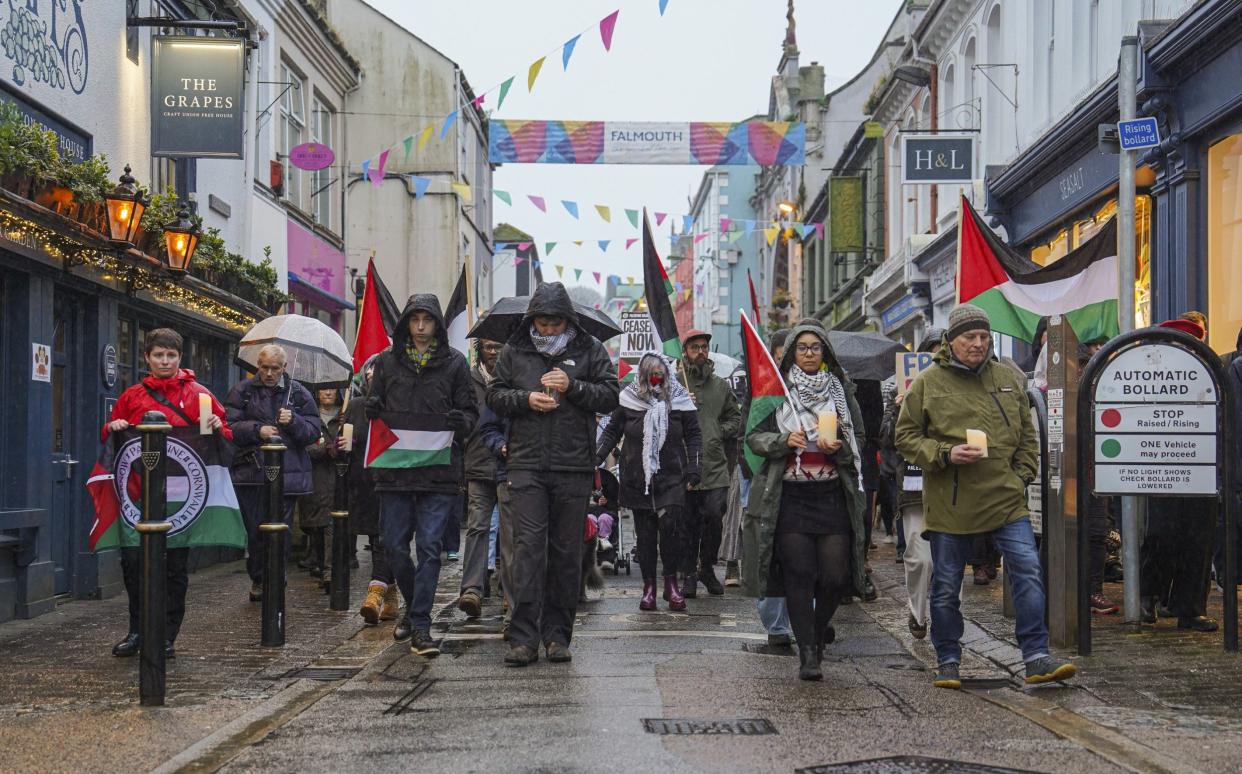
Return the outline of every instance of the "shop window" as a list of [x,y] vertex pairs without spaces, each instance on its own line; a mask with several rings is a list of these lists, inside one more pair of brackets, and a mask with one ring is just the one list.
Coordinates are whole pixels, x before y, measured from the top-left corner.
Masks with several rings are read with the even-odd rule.
[[1209,343],[1216,352],[1221,354],[1235,350],[1238,333],[1242,325],[1242,295],[1238,292],[1242,284],[1242,183],[1242,134],[1235,134],[1213,145],[1208,152],[1208,301]]
[[305,79],[287,64],[282,62],[280,79],[287,87],[282,94],[280,109],[280,124],[278,130],[278,149],[283,167],[286,199],[303,210],[307,209],[301,171],[290,164],[287,155],[292,148],[305,142],[306,129],[305,98]]
[[[311,189],[312,208],[316,222],[330,230],[334,229],[332,204],[334,200],[333,189],[331,185],[333,168],[328,167],[323,169],[314,171],[311,175]],[[332,148],[334,139],[333,129],[335,116],[334,111],[316,95],[313,110],[310,141],[318,143]]]
[[121,317],[118,322],[117,339],[117,354],[118,368],[117,387],[118,393],[123,391],[136,382],[136,355],[139,345],[135,338],[135,325],[132,319]]

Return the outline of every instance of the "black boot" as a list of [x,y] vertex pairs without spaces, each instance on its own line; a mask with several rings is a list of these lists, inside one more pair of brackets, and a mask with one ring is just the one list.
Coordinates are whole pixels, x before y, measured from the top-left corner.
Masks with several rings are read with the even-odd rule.
[[1156,608],[1156,597],[1143,597],[1141,601],[1141,622],[1147,624],[1154,624],[1158,620],[1158,616]]
[[325,539],[325,531],[322,527],[312,531],[310,539],[311,543],[311,559],[310,576],[322,580],[325,576],[326,552]]
[[132,657],[140,652],[141,638],[140,634],[131,632],[122,640],[115,645],[112,650],[113,655],[119,657]]
[[800,662],[799,677],[801,680],[812,681],[822,680],[822,675],[817,654],[818,648],[815,644],[807,645],[799,643],[798,647]]
[[697,573],[691,572],[685,574],[685,579],[681,591],[683,597],[687,599],[693,599],[697,598],[697,590],[698,578]]
[[698,578],[703,584],[710,595],[719,596],[724,594],[724,587],[716,576],[712,567],[708,566],[700,567]]

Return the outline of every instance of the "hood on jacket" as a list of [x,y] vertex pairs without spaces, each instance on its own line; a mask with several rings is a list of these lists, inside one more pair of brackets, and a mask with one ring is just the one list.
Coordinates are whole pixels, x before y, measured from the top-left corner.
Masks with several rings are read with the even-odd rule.
[[841,380],[844,385],[848,380],[848,376],[842,368],[828,339],[826,330],[819,324],[804,323],[796,326],[790,331],[786,341],[786,348],[780,364],[780,371],[783,379],[795,362],[797,339],[805,333],[813,333],[821,342],[824,348],[823,357],[828,369]]
[[511,338],[527,338],[531,324],[536,316],[553,316],[565,318],[569,325],[578,329],[580,334],[584,333],[580,326],[578,316],[571,299],[563,284],[559,282],[540,283],[532,295],[525,315]]
[[409,321],[415,311],[422,311],[431,314],[436,322],[436,339],[439,345],[438,353],[446,351],[449,347],[449,339],[444,317],[439,300],[434,294],[426,293],[411,295],[394,328],[392,350],[399,353],[404,351],[410,342]]

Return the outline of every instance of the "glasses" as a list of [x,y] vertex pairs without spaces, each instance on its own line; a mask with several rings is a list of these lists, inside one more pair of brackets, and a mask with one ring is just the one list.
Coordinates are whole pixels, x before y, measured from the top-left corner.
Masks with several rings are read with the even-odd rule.
[[797,344],[795,350],[798,355],[818,355],[823,353],[823,346],[820,344]]

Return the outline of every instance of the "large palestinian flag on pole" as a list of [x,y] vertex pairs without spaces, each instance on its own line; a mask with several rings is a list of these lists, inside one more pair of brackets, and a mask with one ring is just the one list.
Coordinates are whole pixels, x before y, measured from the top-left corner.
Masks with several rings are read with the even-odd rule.
[[644,293],[648,309],[657,337],[661,342],[663,354],[679,359],[682,357],[682,349],[674,312],[669,297],[674,288],[663,266],[655,246],[645,208],[643,218],[643,263]]
[[[744,310],[739,310],[742,326],[742,335],[751,399],[744,439],[767,417],[777,411],[788,399],[788,391],[777,365]],[[764,460],[752,451],[745,441],[742,445],[746,461],[755,476],[759,473]]]
[[374,261],[369,260],[363,300],[359,314],[353,358],[354,373],[360,373],[367,359],[390,346],[392,333],[399,316],[394,300],[376,271]]
[[[167,434],[167,478],[165,519],[173,524],[167,539],[168,548],[217,545],[245,548],[247,537],[229,472],[229,455],[219,434],[200,435],[197,427],[175,427]],[[133,526],[141,519],[141,437],[135,430],[111,434],[85,485],[95,505],[96,517],[90,530],[89,547],[93,551],[139,544],[139,536]]]
[[1115,217],[1084,244],[1054,263],[1042,268],[1007,246],[984,223],[963,196],[960,203],[958,251],[958,301],[977,305],[989,314],[992,329],[1032,343],[1039,318],[1056,314],[1064,315],[1080,341],[1087,342],[1119,334],[1118,301],[1117,225]]
[[450,465],[454,432],[447,427],[444,415],[404,412],[386,412],[379,417],[371,420],[369,426],[364,466],[368,468],[399,469],[444,465]]

